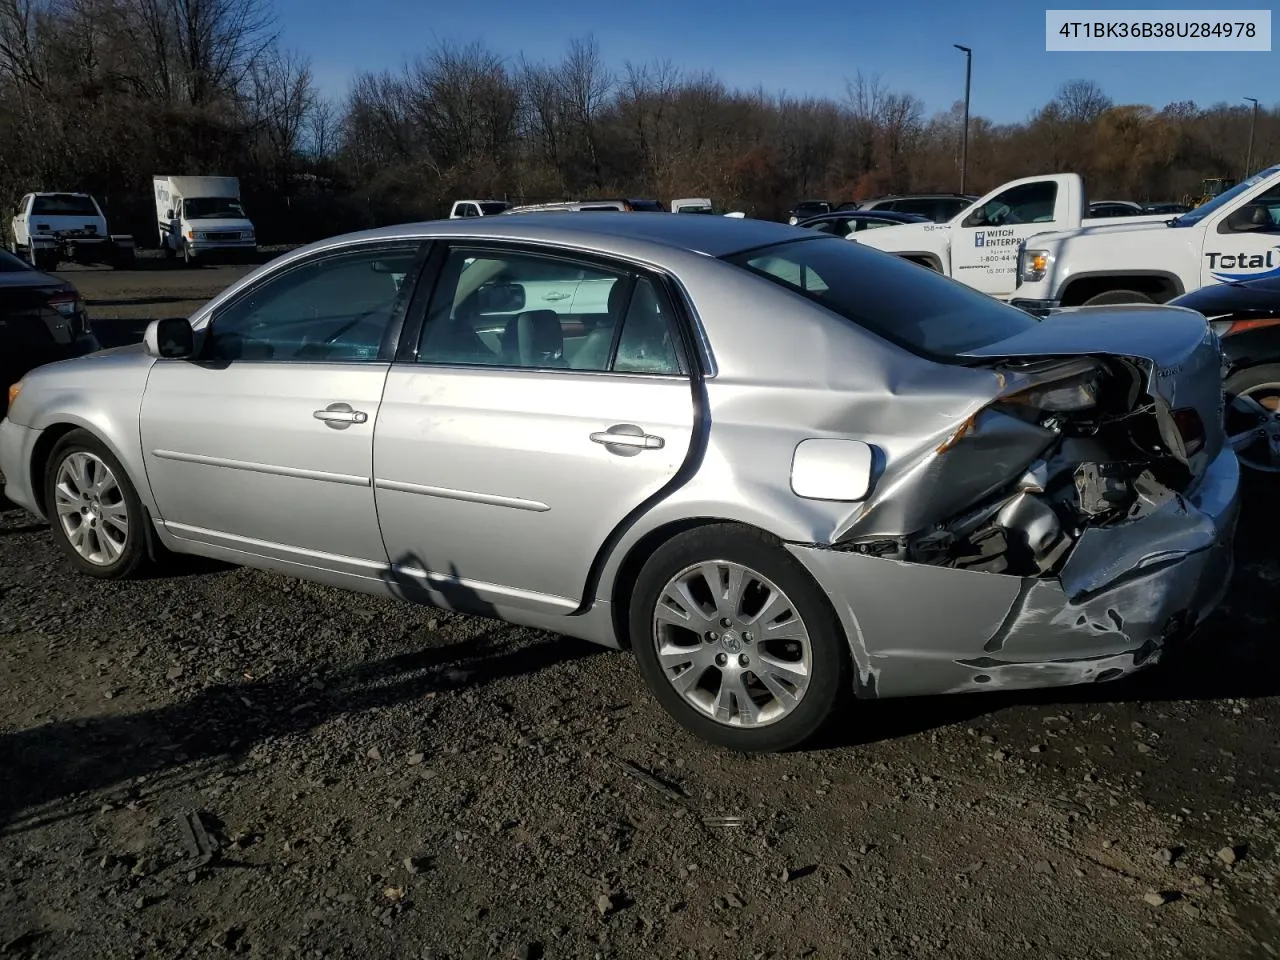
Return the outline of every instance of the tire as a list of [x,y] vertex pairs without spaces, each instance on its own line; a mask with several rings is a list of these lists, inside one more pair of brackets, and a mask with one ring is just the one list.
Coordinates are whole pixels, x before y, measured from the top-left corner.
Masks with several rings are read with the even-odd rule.
[[[122,465],[101,441],[85,430],[74,430],[60,439],[53,448],[44,479],[47,513],[59,547],[77,572],[104,579],[127,579],[138,573],[147,559],[146,516],[137,494]],[[101,480],[103,467],[110,473],[111,485],[97,495],[84,481]],[[78,514],[59,508],[59,504],[73,504],[80,500],[84,501]],[[73,538],[73,532],[91,522],[83,539]],[[125,531],[110,519],[122,514]]]
[[1124,304],[1152,304],[1156,302],[1149,296],[1137,291],[1126,289],[1114,289],[1098,294],[1084,301],[1083,306],[1119,305]]
[[[830,602],[806,570],[777,540],[757,531],[731,524],[716,524],[681,533],[657,549],[642,568],[633,590],[629,618],[631,643],[641,674],[662,707],[689,732],[716,745],[743,752],[779,752],[798,747],[819,732],[851,693],[852,672],[846,638]],[[760,594],[750,589],[741,590],[739,603],[720,602],[712,612],[709,590],[697,587],[698,567],[717,564],[722,588],[733,565],[743,572],[743,586],[754,580],[780,592],[788,602],[774,608],[771,623],[787,611],[802,627],[791,635],[807,635],[808,659],[807,686],[781,682],[788,664],[804,646],[803,640],[765,641],[752,635],[751,615],[759,615]],[[693,585],[687,596],[702,601],[702,617],[697,634],[658,620],[659,601],[681,576]],[[681,669],[680,655],[689,651],[689,664],[677,677],[692,677],[687,695],[676,688],[666,669]],[[762,649],[780,672],[770,674],[766,685],[752,669],[760,670]],[[722,676],[746,696],[751,705],[724,696]],[[676,652],[665,667],[658,654],[659,640]],[[716,705],[729,706],[723,721],[712,716]],[[791,704],[774,691],[780,689],[793,695]],[[729,628],[721,627],[723,614],[730,614]]]
[[189,246],[185,244],[183,246],[183,256],[184,262],[187,267],[194,267],[196,264],[196,257],[193,255]]
[[[1239,370],[1228,377],[1224,385],[1227,401],[1225,424],[1229,436],[1244,430],[1260,426],[1269,432],[1280,430],[1280,364],[1261,364]],[[1276,477],[1280,472],[1280,455],[1272,455],[1266,438],[1236,452],[1241,466],[1259,476]],[[1265,416],[1252,412],[1236,403],[1238,397],[1250,397],[1268,412]]]

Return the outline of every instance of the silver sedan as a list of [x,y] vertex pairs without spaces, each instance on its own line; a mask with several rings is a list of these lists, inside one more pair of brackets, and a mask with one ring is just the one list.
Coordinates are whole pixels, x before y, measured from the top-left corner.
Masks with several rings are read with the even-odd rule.
[[1219,345],[1203,318],[1184,309],[1150,306],[1066,311],[1042,321],[897,257],[806,230],[760,221],[599,213],[588,216],[532,215],[399,226],[332,239],[282,256],[232,286],[189,318],[153,322],[141,344],[38,368],[13,388],[9,418],[0,425],[0,457],[8,498],[48,520],[71,565],[91,576],[124,578],[170,551],[211,557],[335,585],[488,616],[634,651],[641,673],[664,708],[690,731],[732,749],[778,751],[810,738],[848,696],[889,697],[1107,681],[1158,661],[1165,645],[1194,629],[1219,601],[1230,576],[1239,466],[1223,435]]

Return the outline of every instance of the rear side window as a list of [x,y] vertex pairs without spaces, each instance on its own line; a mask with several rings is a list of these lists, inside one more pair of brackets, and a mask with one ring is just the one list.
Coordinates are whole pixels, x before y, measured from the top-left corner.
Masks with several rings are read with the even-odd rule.
[[78,196],[70,194],[57,194],[34,197],[32,213],[38,215],[61,216],[78,216],[97,217],[99,212],[91,197],[85,196]]
[[1008,338],[1034,326],[1038,321],[1028,314],[910,261],[833,238],[817,237],[757,249],[723,258],[729,262],[762,276],[911,351],[942,362],[956,362],[958,354]]

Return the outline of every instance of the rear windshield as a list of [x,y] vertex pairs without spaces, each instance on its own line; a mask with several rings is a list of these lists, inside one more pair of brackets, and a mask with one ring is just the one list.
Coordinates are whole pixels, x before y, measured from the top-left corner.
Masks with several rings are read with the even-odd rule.
[[944,362],[956,362],[957,355],[1013,336],[1039,323],[1034,317],[940,274],[896,256],[868,249],[845,239],[821,236],[751,250],[723,258],[728,262],[758,274],[915,353]]
[[493,215],[500,214],[509,208],[509,204],[502,202],[487,202],[479,204],[484,215]]
[[85,195],[63,194],[36,196],[33,200],[32,213],[41,215],[64,216],[79,216],[96,217],[100,214],[91,197]]
[[797,204],[794,211],[797,216],[812,216],[830,211],[830,204],[823,202],[802,202]]
[[632,199],[627,201],[634,212],[665,212],[665,209],[661,203],[654,200]]

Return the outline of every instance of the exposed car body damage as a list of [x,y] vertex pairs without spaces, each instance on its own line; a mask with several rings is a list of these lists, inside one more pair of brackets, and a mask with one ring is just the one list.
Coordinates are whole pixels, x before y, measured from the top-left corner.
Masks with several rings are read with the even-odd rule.
[[[1115,349],[1080,357],[1069,349],[1075,320],[1070,312],[971,356],[989,372],[989,393],[937,434],[922,437],[914,452],[887,468],[877,488],[822,544],[792,545],[848,605],[842,616],[858,650],[863,693],[890,697],[926,689],[952,692],[1113,679],[1158,660],[1163,643],[1188,633],[1219,600],[1231,573],[1230,545],[1237,513],[1238,464],[1221,442],[1220,348],[1208,326],[1177,313],[1127,312],[1115,320]],[[875,605],[858,600],[892,590],[920,617],[920,632],[900,621],[882,626],[861,615]],[[925,636],[935,639],[936,651],[919,649]],[[953,624],[954,631],[939,632],[939,622]]]

